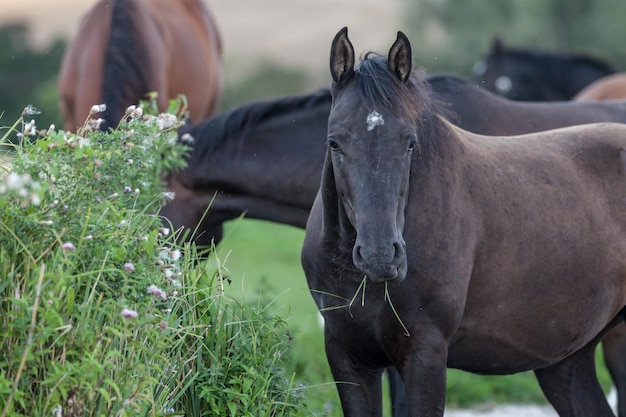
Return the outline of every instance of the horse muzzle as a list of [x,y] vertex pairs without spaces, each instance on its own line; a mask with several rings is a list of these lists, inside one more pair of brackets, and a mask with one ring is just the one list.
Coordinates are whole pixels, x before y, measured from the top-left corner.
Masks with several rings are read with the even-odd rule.
[[401,282],[406,278],[407,272],[407,263],[405,246],[403,242],[397,241],[390,245],[383,247],[369,248],[356,244],[353,250],[353,259],[354,265],[372,281],[378,283],[389,281],[394,281]]

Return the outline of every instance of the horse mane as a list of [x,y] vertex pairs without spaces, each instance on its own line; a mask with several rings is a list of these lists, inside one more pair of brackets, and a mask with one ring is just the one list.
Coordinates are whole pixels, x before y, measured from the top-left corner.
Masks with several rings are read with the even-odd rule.
[[194,139],[194,146],[193,159],[202,160],[216,148],[232,138],[241,138],[251,129],[259,127],[263,124],[274,120],[278,116],[283,116],[288,113],[296,111],[306,111],[325,104],[330,110],[331,98],[330,91],[326,89],[321,89],[311,94],[291,96],[270,100],[258,101],[246,104],[219,115],[210,118],[196,124],[183,127],[179,133],[179,137],[188,132]]
[[107,106],[104,116],[104,121],[100,129],[106,130],[121,119],[126,107],[128,98],[135,92],[135,99],[150,91],[149,78],[146,73],[149,71],[148,48],[142,40],[134,18],[138,11],[136,2],[131,0],[111,0],[111,21],[109,38],[105,55],[105,65],[102,89],[102,101]]
[[374,110],[377,105],[387,110],[394,112],[410,119],[420,132],[419,139],[419,148],[421,153],[427,153],[431,148],[429,139],[437,137],[440,132],[447,131],[447,127],[441,118],[446,116],[446,112],[437,99],[433,97],[433,92],[422,70],[413,70],[408,80],[404,84],[392,73],[387,64],[387,59],[373,52],[369,52],[364,55],[359,64],[355,69],[355,76],[354,81],[364,102]]
[[549,63],[558,65],[563,64],[583,64],[590,68],[607,75],[616,72],[615,68],[608,63],[600,59],[586,55],[580,54],[574,54],[556,53],[538,50],[515,48],[506,48],[502,47],[495,55],[500,54],[506,54],[515,59],[518,58],[543,63]]

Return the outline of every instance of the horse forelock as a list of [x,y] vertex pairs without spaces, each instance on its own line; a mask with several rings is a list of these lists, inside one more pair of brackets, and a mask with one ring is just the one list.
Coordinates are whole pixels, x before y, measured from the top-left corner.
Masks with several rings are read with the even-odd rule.
[[421,70],[413,70],[409,79],[404,84],[394,75],[387,65],[387,59],[375,53],[368,52],[355,69],[355,76],[353,82],[356,86],[361,102],[365,103],[372,110],[379,110],[383,109],[409,121],[415,126],[418,131],[420,139],[420,150],[424,151],[429,144],[446,126],[439,116],[445,116],[447,112],[439,101],[433,98],[432,91],[430,86]]
[[127,105],[131,104],[128,100],[135,100],[150,91],[150,65],[148,57],[150,46],[142,39],[137,19],[139,4],[130,0],[113,0],[111,10],[111,24],[108,44],[105,53],[105,67],[102,87],[103,93],[102,100],[106,107],[104,127],[116,124],[123,115]]

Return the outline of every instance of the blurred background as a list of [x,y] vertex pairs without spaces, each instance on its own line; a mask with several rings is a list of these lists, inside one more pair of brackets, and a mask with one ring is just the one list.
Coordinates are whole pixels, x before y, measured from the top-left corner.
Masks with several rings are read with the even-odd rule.
[[[412,42],[414,61],[429,73],[444,72],[469,77],[474,63],[489,50],[496,36],[507,46],[552,52],[582,54],[611,63],[617,71],[626,71],[626,50],[622,42],[626,37],[626,2],[618,0],[511,0],[499,2],[488,0],[205,0],[217,20],[224,47],[224,87],[220,112],[250,101],[309,92],[329,84],[328,57],[331,40],[341,27],[348,26],[357,54],[369,50],[386,53],[398,30],[404,31]],[[316,382],[321,404],[311,404],[312,409],[332,409],[339,414],[335,392],[323,353],[323,344],[315,306],[309,294],[299,260],[303,230],[258,221],[244,220],[229,222],[224,241],[220,245],[220,256],[228,260],[227,267],[236,281],[234,292],[241,292],[250,302],[268,306],[287,317],[294,344],[291,364],[296,375],[319,374],[316,378],[304,378],[308,384]],[[58,107],[57,74],[67,40],[76,33],[82,15],[94,4],[95,0],[4,0],[1,9],[0,22],[0,126],[10,126],[29,103],[43,112],[37,116],[37,128],[45,128],[52,123],[61,126]],[[448,404],[462,406],[479,402],[545,402],[532,375],[509,377],[487,377],[451,372],[448,383]],[[611,385],[605,370],[600,376],[606,390]],[[327,398],[334,398],[334,407],[328,405]]]
[[[496,35],[508,46],[533,48],[548,51],[585,54],[613,64],[617,70],[626,70],[626,50],[621,41],[626,38],[626,25],[622,24],[626,9],[626,3],[621,0],[510,0],[506,2],[439,0],[206,0],[216,18],[224,44],[225,85],[221,108],[225,110],[247,101],[305,92],[328,84],[328,49],[334,34],[343,26],[348,26],[357,53],[372,50],[385,53],[394,39],[397,30],[402,30],[410,37],[414,50],[414,60],[429,72],[449,72],[468,77],[475,61],[487,51]],[[66,42],[77,30],[81,17],[96,1],[90,0],[11,0],[3,2],[0,24],[0,112],[4,112],[0,124],[12,123],[27,103],[43,111],[37,123],[42,127],[53,122],[60,125],[57,101],[56,76]]]

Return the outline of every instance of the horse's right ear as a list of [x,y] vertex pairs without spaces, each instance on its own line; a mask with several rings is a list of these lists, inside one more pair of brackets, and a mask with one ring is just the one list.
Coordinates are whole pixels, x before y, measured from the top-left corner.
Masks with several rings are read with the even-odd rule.
[[492,41],[491,50],[492,55],[499,55],[502,53],[504,48],[501,39],[497,36],[495,36]]
[[330,57],[330,71],[333,79],[337,84],[350,78],[354,75],[354,66],[355,58],[354,49],[347,35],[347,27],[343,27],[336,35],[332,42]]

